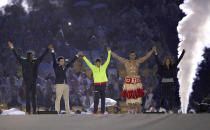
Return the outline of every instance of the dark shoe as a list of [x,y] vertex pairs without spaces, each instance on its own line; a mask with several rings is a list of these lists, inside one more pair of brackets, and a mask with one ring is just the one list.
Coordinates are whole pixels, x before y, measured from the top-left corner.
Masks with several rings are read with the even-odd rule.
[[34,110],[33,114],[37,114],[36,110],[35,112]]

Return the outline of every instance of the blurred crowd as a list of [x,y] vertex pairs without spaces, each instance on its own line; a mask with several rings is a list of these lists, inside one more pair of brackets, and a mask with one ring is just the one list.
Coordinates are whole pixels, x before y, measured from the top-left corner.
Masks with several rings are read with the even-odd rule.
[[[103,0],[99,1],[95,0],[80,1],[76,0],[49,0],[43,1],[35,0],[31,2],[32,10],[28,15],[19,4],[9,6],[5,8],[5,13],[0,13],[0,98],[0,102],[9,104],[7,106],[20,105],[25,105],[25,94],[24,87],[22,80],[21,68],[18,64],[10,49],[8,48],[7,41],[11,40],[14,44],[17,51],[20,55],[25,56],[25,51],[33,49],[38,57],[49,44],[55,45],[56,56],[65,56],[67,60],[72,58],[78,51],[83,51],[93,63],[98,56],[105,61],[107,53],[106,48],[108,46],[119,55],[128,59],[128,55],[131,50],[135,50],[138,57],[144,56],[154,45],[158,48],[161,59],[166,55],[176,58],[177,52],[173,50],[177,45],[178,41],[176,29],[178,22],[182,17],[182,13],[178,7],[182,0],[133,0],[129,1],[121,0]],[[92,73],[81,59],[72,66],[67,73],[68,77],[68,82],[70,89],[70,106],[81,106],[84,108],[89,108],[93,101],[92,88],[93,90],[92,79]],[[48,109],[53,109],[55,97],[54,78],[54,73],[52,67],[52,59],[50,53],[41,64],[39,70],[39,77],[37,83],[37,100],[38,106],[44,106]],[[153,56],[140,66],[140,73],[145,89],[148,93],[143,101],[148,103],[149,99],[153,99],[149,104],[151,106],[158,107],[160,95],[159,79],[157,73],[157,66]],[[112,58],[107,72],[109,81],[106,91],[106,96],[118,101],[124,100],[120,96],[122,90],[123,80],[126,74],[124,66]],[[149,93],[153,94],[152,98]],[[145,107],[149,109],[147,104]]]

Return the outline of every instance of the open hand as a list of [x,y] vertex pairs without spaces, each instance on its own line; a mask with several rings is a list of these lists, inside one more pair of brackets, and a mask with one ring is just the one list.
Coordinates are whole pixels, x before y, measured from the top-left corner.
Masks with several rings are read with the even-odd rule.
[[82,51],[81,51],[76,54],[79,56],[83,56],[84,55]]
[[108,47],[107,46],[107,51],[111,51],[112,50]]
[[52,44],[51,44],[47,47],[51,50],[54,50],[54,48]]
[[152,47],[154,48],[153,52],[154,51],[156,55],[158,54],[157,49],[156,47]]
[[155,45],[152,49],[152,51],[155,51],[153,52],[157,51],[157,49]]
[[11,49],[15,48],[14,47],[13,43],[9,41],[8,44]]

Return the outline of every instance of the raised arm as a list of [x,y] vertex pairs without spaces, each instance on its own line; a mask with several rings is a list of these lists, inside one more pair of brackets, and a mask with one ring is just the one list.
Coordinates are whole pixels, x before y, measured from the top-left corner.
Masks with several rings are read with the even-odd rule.
[[41,56],[37,58],[37,62],[40,63],[41,63],[44,57],[45,57],[52,45],[49,45],[48,47]]
[[73,64],[79,57],[79,52],[78,54],[74,56],[74,57],[66,66],[66,68],[68,68],[73,65]]
[[56,68],[58,65],[56,61],[55,52],[54,47],[52,45],[50,48],[52,54],[53,62],[53,68]]
[[126,63],[128,60],[117,55],[116,53],[112,52],[111,51],[112,56],[116,59],[118,60],[122,63]]
[[142,63],[146,61],[149,57],[151,57],[152,54],[156,48],[157,47],[153,47],[151,51],[148,52],[145,56],[138,59],[137,60],[138,63]]
[[159,58],[158,55],[157,49],[155,48],[154,52],[155,50],[155,60],[159,67],[160,65],[161,67],[161,63]]
[[175,64],[177,67],[178,65],[182,59],[185,53],[185,50],[183,50],[181,56],[180,56]]
[[103,67],[107,68],[110,62],[111,54],[111,50],[112,49],[108,48],[107,49],[108,54],[106,62],[103,64]]
[[14,47],[13,43],[9,41],[8,44],[11,49],[12,49],[13,53],[20,64],[21,64],[23,60],[20,55],[19,56],[14,48]]
[[94,66],[86,57],[86,55],[85,57],[83,53],[81,54],[83,58],[83,59],[91,70],[93,70]]

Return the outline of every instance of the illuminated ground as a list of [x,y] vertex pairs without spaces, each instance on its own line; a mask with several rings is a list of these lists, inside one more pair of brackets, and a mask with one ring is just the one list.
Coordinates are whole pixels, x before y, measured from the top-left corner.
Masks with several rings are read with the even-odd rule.
[[190,114],[186,115],[168,114],[154,114],[132,115],[126,114],[122,115],[118,114],[119,115],[38,115],[16,116],[0,116],[0,130],[65,130],[121,130],[189,130],[210,130],[210,114],[198,114],[194,115]]

